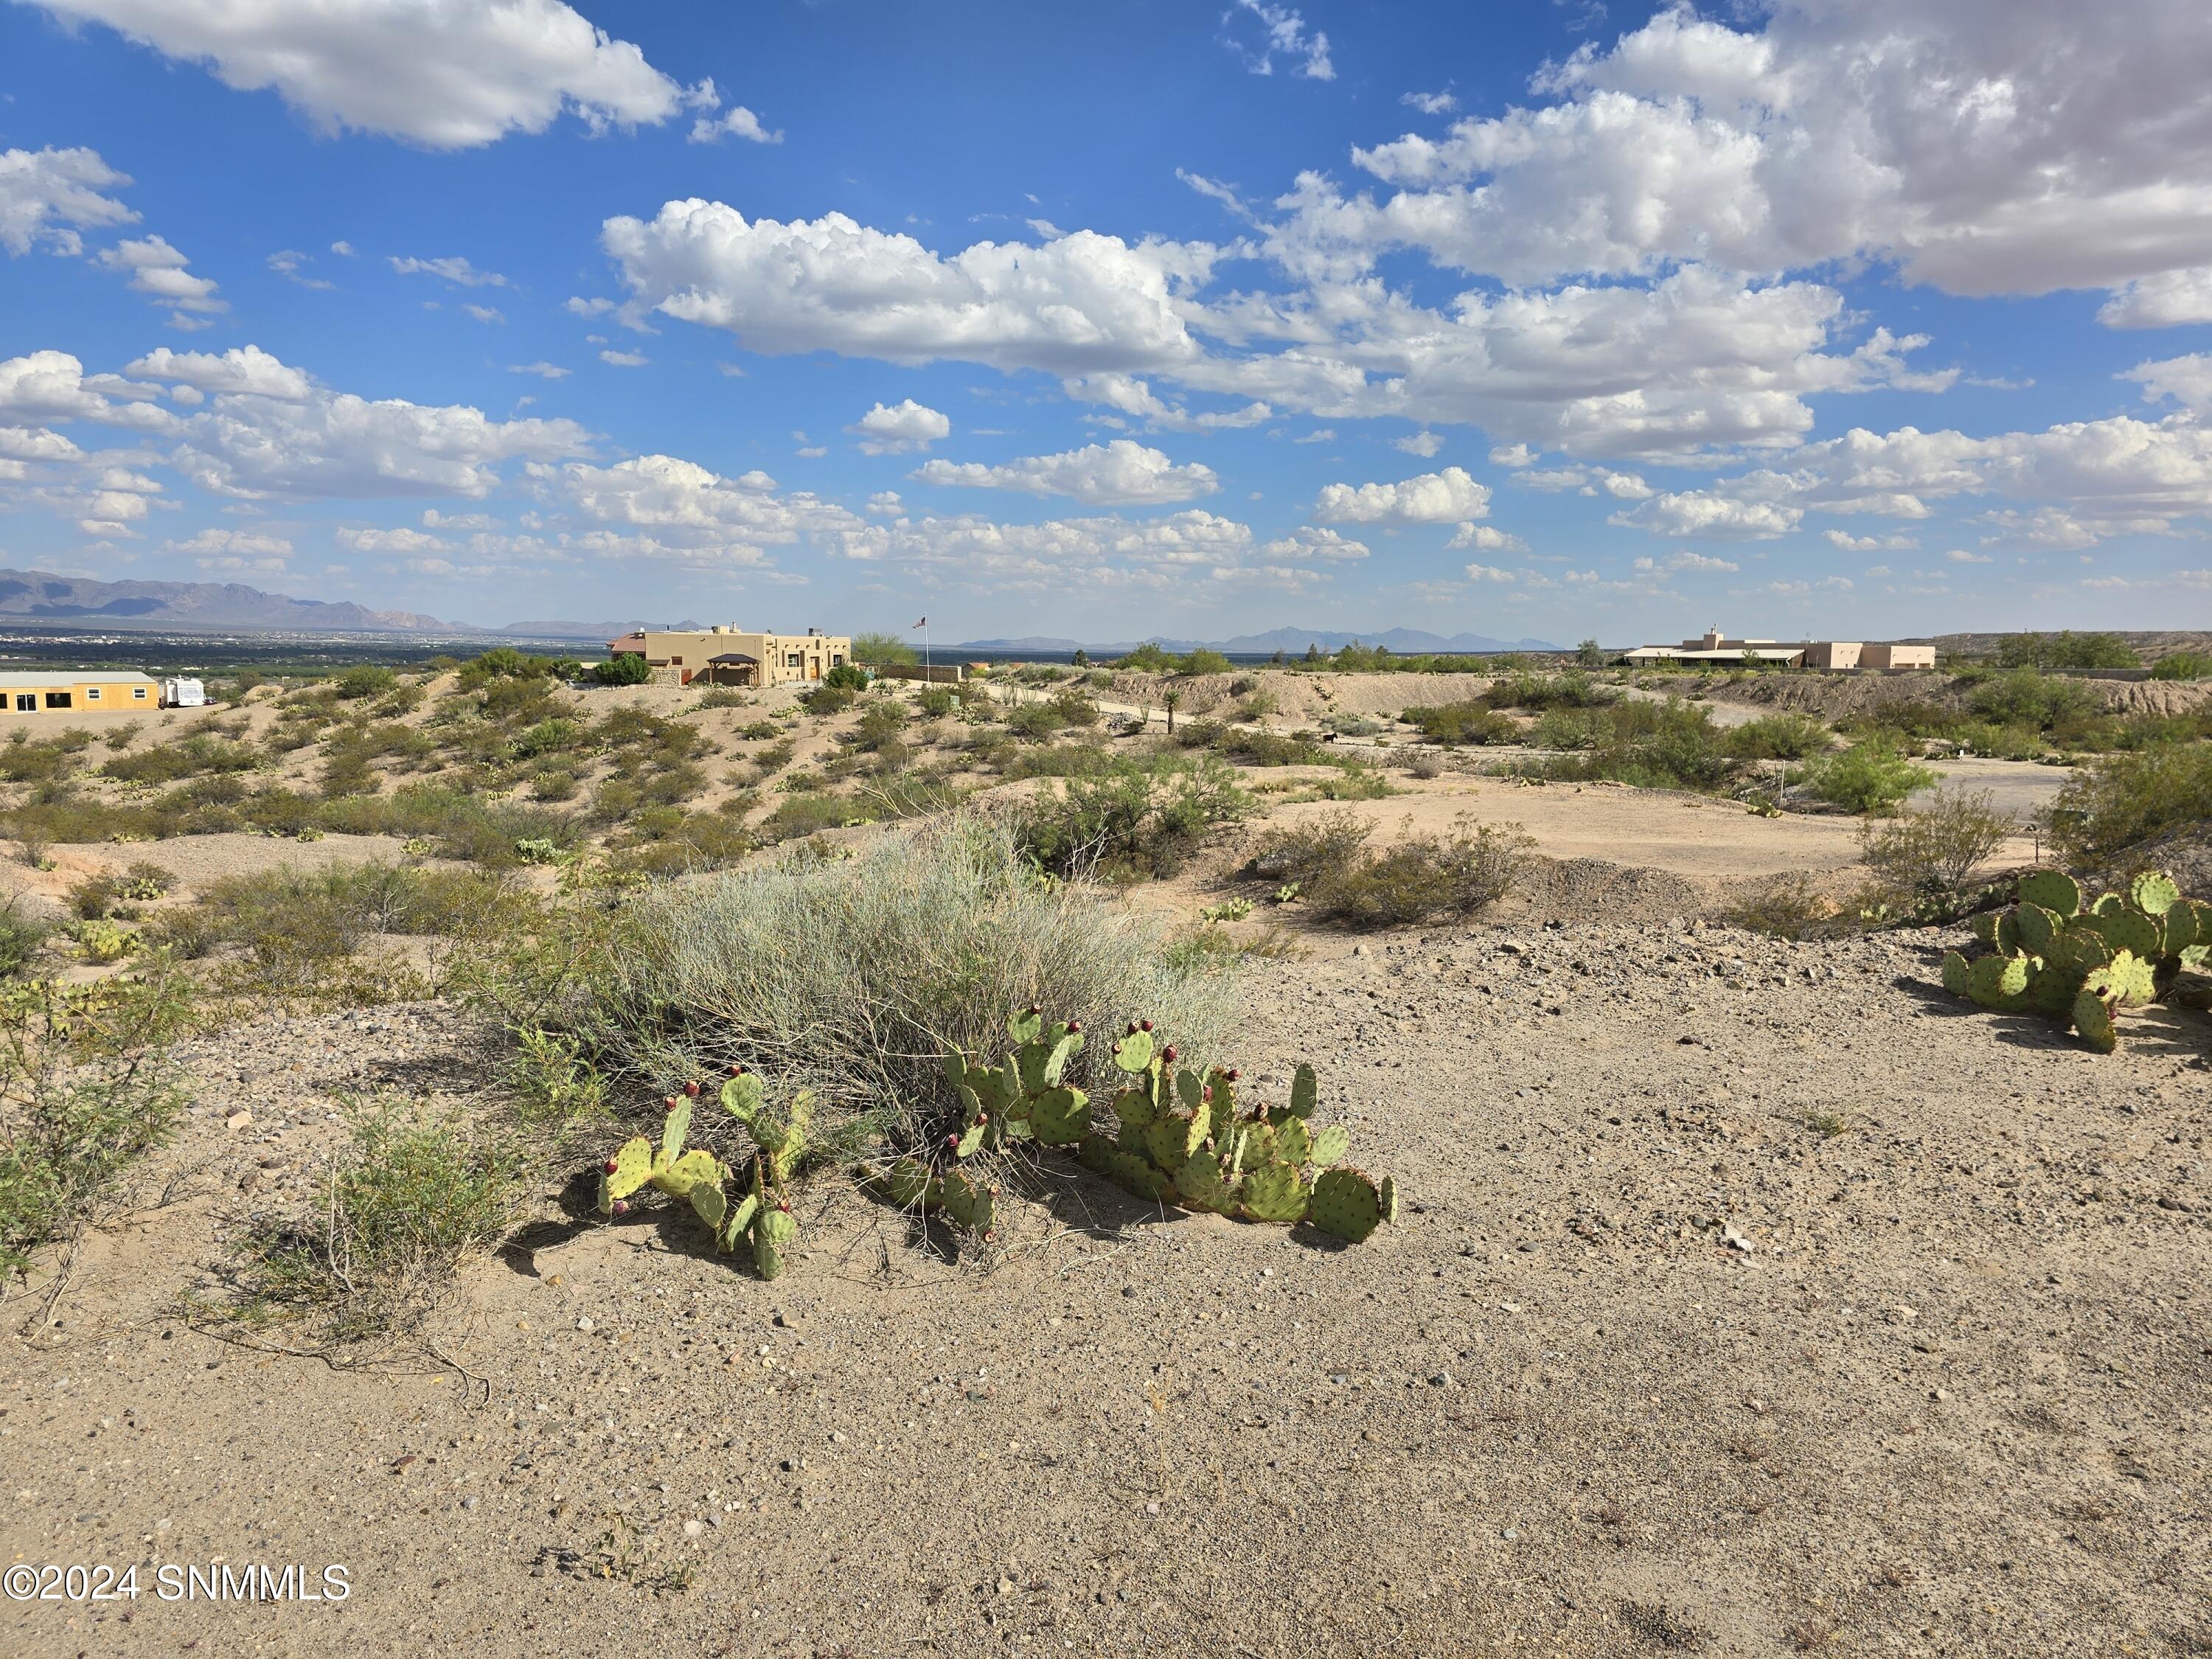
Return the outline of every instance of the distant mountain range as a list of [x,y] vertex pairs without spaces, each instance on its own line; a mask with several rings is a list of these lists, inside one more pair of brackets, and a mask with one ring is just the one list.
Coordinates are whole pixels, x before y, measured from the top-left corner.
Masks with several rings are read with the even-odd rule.
[[[702,631],[708,624],[688,619],[678,622],[532,620],[495,628],[449,622],[421,613],[371,609],[351,602],[296,599],[239,584],[148,580],[104,581],[46,572],[0,568],[0,625],[9,622],[94,624],[114,628],[270,630],[311,633],[414,632],[448,637],[482,636],[601,643],[642,626]],[[1285,628],[1214,641],[1157,638],[1151,641],[1178,654],[1201,647],[1236,654],[1303,655],[1310,645],[1334,652],[1353,641],[1401,653],[1561,649],[1538,639],[1504,641],[1468,633],[1447,637],[1406,628],[1365,633]],[[935,648],[949,653],[1067,653],[1084,648],[1097,655],[1120,655],[1144,642],[1091,643],[1060,637],[1030,637],[942,643]]]
[[1073,652],[1079,647],[1097,655],[1119,655],[1148,641],[1178,654],[1200,648],[1235,654],[1269,653],[1279,650],[1288,656],[1302,655],[1310,645],[1331,653],[1352,643],[1384,647],[1397,654],[1561,650],[1567,647],[1531,638],[1505,641],[1469,633],[1443,637],[1425,631],[1398,628],[1378,631],[1352,632],[1285,627],[1219,641],[1194,641],[1156,637],[1147,641],[1091,643],[1055,637],[1030,637],[966,641],[941,647],[948,652]]
[[324,632],[398,631],[467,632],[433,617],[411,612],[374,610],[353,603],[307,600],[273,594],[243,585],[145,580],[103,581],[37,571],[0,569],[0,621],[102,623],[114,626],[254,629]]

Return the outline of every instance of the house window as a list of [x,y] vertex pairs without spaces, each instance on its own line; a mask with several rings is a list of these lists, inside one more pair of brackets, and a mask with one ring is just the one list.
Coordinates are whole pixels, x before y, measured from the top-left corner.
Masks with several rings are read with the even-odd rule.
[[88,688],[86,694],[88,702],[95,702],[100,699],[100,690],[96,687]]
[[68,708],[73,707],[72,693],[65,691],[49,691],[45,694],[45,707],[48,708]]
[[133,699],[137,701],[144,701],[148,696],[147,688],[141,686],[133,688]]
[[38,707],[37,694],[29,692],[17,693],[14,702],[17,712],[34,712]]
[[668,665],[681,667],[684,664],[684,658],[679,655],[669,657],[668,661]]
[[787,653],[786,657],[786,667],[792,669],[801,669],[804,665],[803,653]]

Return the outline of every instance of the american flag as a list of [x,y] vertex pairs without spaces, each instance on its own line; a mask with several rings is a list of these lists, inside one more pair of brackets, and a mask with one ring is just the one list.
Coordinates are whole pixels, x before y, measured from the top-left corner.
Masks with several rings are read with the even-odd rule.
[[910,631],[926,627],[928,619],[925,617],[910,627]]

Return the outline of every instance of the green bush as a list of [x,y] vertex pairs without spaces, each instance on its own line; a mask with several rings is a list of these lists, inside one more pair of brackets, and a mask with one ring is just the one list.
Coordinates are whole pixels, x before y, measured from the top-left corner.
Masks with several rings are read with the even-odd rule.
[[2108,756],[2075,771],[2057,798],[2050,817],[2053,839],[2072,857],[2083,860],[2106,858],[2171,830],[2212,822],[2212,744],[2200,743]]
[[817,716],[832,715],[849,710],[856,700],[856,692],[850,687],[825,681],[813,690],[799,698],[801,704],[808,712]]
[[945,685],[932,684],[924,685],[917,698],[918,706],[923,714],[933,718],[945,716],[951,713],[957,701],[953,691]]
[[1571,752],[1545,757],[1519,767],[1521,773],[1559,781],[1613,781],[1644,787],[1713,793],[1728,786],[1736,777],[1737,763],[1723,747],[1723,736],[1704,708],[1670,699],[1664,702],[1644,700],[1626,701],[1577,716],[1575,729],[1595,739],[1588,747]]
[[1512,720],[1481,701],[1470,701],[1405,711],[1406,720],[1416,726],[1428,740],[1443,744],[1486,745],[1519,744],[1522,738],[1522,729]]
[[34,916],[25,912],[19,895],[11,895],[0,904],[0,979],[12,980],[21,976],[44,948],[51,930]]
[[1726,751],[1736,758],[1750,760],[1802,760],[1826,752],[1832,744],[1832,734],[1826,725],[1812,717],[1793,711],[1760,717],[1733,729],[1722,740]]
[[592,665],[591,675],[595,682],[605,686],[623,686],[641,684],[650,681],[653,672],[644,656],[638,653],[623,653],[612,656],[607,661]]
[[2093,694],[2079,681],[2049,678],[2032,668],[2020,668],[1996,676],[1976,686],[1969,697],[1970,706],[1976,714],[1998,725],[2022,724],[2049,731],[2069,720],[2077,720],[2093,714],[2098,705]]
[[2151,677],[2154,680],[2174,681],[2193,681],[2212,678],[2212,654],[2197,652],[2184,651],[2169,653],[2152,665]]
[[172,1136],[184,1103],[169,1047],[191,1020],[191,1006],[182,975],[157,957],[146,971],[69,987],[49,981],[14,981],[0,985],[0,1274],[23,1272],[38,1246],[71,1237],[120,1197],[132,1166]]
[[1340,925],[1356,927],[1402,925],[1446,917],[1464,919],[1478,914],[1509,893],[1521,875],[1531,840],[1516,827],[1481,824],[1462,813],[1447,835],[1411,833],[1378,853],[1367,846],[1374,826],[1341,808],[1266,834],[1258,845],[1252,867],[1271,881],[1295,883],[1313,914]]
[[1955,892],[2018,826],[2012,815],[1996,810],[1990,793],[1948,788],[1939,790],[1923,807],[1886,819],[1869,819],[1862,829],[1862,860],[1890,884],[1917,896],[1941,896]]
[[1024,855],[1042,868],[1064,875],[1102,874],[1125,880],[1170,874],[1186,861],[1206,829],[1244,817],[1252,809],[1251,798],[1237,785],[1234,771],[1210,755],[1193,760],[1170,755],[1147,764],[1132,757],[1115,757],[1096,774],[1067,779],[1024,802],[1015,815],[1015,836]]
[[1200,647],[1193,650],[1175,663],[1175,672],[1187,676],[1224,674],[1231,672],[1231,665],[1228,658],[1218,651]]
[[1916,791],[1933,786],[1939,775],[1929,769],[1907,759],[1888,737],[1876,736],[1865,738],[1841,752],[1824,755],[1791,773],[1790,780],[1815,798],[1862,814],[1892,810]]
[[1163,673],[1172,672],[1176,663],[1157,642],[1146,641],[1121,658],[1115,666],[1125,671]]
[[870,677],[860,666],[852,663],[843,663],[832,667],[820,682],[824,688],[844,690],[855,692],[866,690],[870,684]]
[[393,690],[398,684],[398,675],[391,668],[377,665],[361,665],[347,670],[336,681],[338,696],[343,699],[350,700],[380,696]]
[[1999,641],[1993,654],[1996,665],[2002,669],[2069,670],[2123,669],[2140,666],[2136,653],[2118,635],[2107,633],[2075,634],[2069,630],[2055,635],[2033,633],[2006,635]]

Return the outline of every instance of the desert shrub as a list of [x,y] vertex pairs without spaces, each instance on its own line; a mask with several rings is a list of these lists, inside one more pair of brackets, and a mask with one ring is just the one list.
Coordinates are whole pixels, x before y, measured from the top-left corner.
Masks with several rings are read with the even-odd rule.
[[[1219,976],[1170,967],[1160,921],[1127,911],[1082,882],[1039,881],[1007,825],[960,815],[890,835],[848,860],[789,859],[778,866],[652,889],[623,911],[605,972],[583,988],[574,1023],[612,1067],[649,1083],[653,1093],[728,1063],[743,1063],[781,1088],[811,1087],[826,1109],[817,1123],[848,1137],[879,1122],[921,1123],[951,1104],[938,1056],[948,1046],[1002,1051],[1006,1010],[1038,1003],[1103,1033],[1137,1016],[1157,1018],[1195,1054],[1217,1052],[1230,1024],[1231,997]],[[1079,1057],[1082,1078],[1097,1060]]]
[[21,806],[0,813],[0,832],[26,844],[88,843],[122,837],[148,841],[176,832],[176,824],[156,810],[137,805],[115,805],[88,799],[66,791],[36,796]]
[[769,720],[759,720],[749,723],[738,730],[735,735],[739,738],[747,741],[771,741],[782,735],[783,728],[777,722]]
[[103,735],[102,741],[112,750],[120,751],[127,748],[144,729],[143,721],[130,720],[111,728]]
[[336,684],[339,697],[349,701],[381,696],[392,690],[398,684],[398,677],[393,670],[380,665],[364,665],[348,669],[338,677]]
[[594,681],[604,686],[623,686],[645,684],[651,679],[653,672],[643,655],[636,653],[625,653],[613,656],[607,661],[592,665],[590,672]]
[[137,1160],[172,1135],[184,1102],[168,1047],[188,1024],[191,1008],[182,976],[156,957],[148,971],[70,987],[46,981],[16,981],[0,987],[0,1273],[21,1273],[41,1244],[72,1238],[119,1197]]
[[1520,743],[1521,729],[1512,720],[1483,702],[1470,701],[1405,711],[1405,718],[1418,727],[1429,741],[1448,744],[1487,745]]
[[579,781],[573,773],[563,769],[552,769],[535,774],[531,785],[532,799],[544,803],[556,803],[573,799],[580,790]]
[[1595,739],[1587,749],[1541,757],[1518,769],[1525,774],[1559,781],[1613,781],[1644,787],[1712,792],[1727,786],[1736,775],[1736,763],[1722,748],[1722,737],[1705,708],[1675,700],[1664,702],[1626,701],[1579,715],[1575,730],[1587,732]]
[[893,699],[871,699],[850,733],[846,734],[845,742],[862,752],[876,753],[896,740],[907,720],[904,708]]
[[81,920],[97,920],[107,917],[122,898],[122,882],[113,874],[103,872],[88,875],[71,885],[64,895],[64,902],[71,914]]
[[526,1023],[510,1028],[517,1047],[504,1074],[512,1112],[526,1130],[564,1132],[610,1116],[605,1080],[586,1056],[583,1042],[571,1036]]
[[204,733],[196,733],[175,742],[154,745],[135,754],[119,755],[107,761],[101,769],[104,775],[121,781],[163,785],[203,774],[240,773],[250,770],[259,763],[260,756],[246,745],[219,742]]
[[1102,716],[1097,704],[1075,686],[1062,688],[1054,695],[1049,706],[1057,713],[1063,726],[1077,728],[1091,728],[1099,724]]
[[1887,819],[1869,821],[1862,829],[1862,860],[1881,877],[1913,895],[1939,896],[1956,891],[2017,827],[2014,816],[1996,810],[1990,793],[1950,788],[1940,790],[1922,807]]
[[923,714],[933,718],[943,717],[951,713],[957,701],[953,691],[946,686],[932,684],[924,685],[917,698],[918,706]]
[[1587,673],[1572,670],[1553,675],[1517,671],[1494,682],[1481,696],[1481,701],[1494,708],[1520,708],[1534,711],[1565,708],[1591,708],[1618,701],[1621,695],[1616,688],[1592,679]]
[[2068,719],[2077,719],[2092,714],[2096,707],[2094,697],[2081,682],[2050,678],[2030,668],[2021,668],[1996,676],[1974,687],[1968,700],[1974,713],[1996,724],[2018,723],[2048,731]]
[[1162,673],[1170,672],[1176,662],[1156,642],[1146,641],[1118,659],[1116,666],[1124,671]]
[[1462,813],[1446,835],[1408,833],[1378,853],[1367,845],[1373,826],[1341,810],[1262,838],[1253,866],[1270,880],[1296,881],[1312,913],[1328,921],[1352,927],[1401,925],[1443,917],[1464,918],[1476,915],[1509,892],[1519,877],[1531,840],[1514,826],[1479,824]]
[[826,678],[817,689],[803,696],[799,701],[808,712],[817,716],[835,715],[851,708],[856,699],[856,690],[847,685],[832,683]]
[[0,745],[0,781],[13,783],[43,783],[65,777],[74,769],[65,751],[51,741],[29,742],[19,727],[5,745]]
[[1310,740],[1291,735],[1231,727],[1220,729],[1210,745],[1218,753],[1239,764],[1261,768],[1295,765],[1323,764],[1340,766],[1355,765]]
[[2183,651],[2170,653],[2152,665],[2151,677],[2154,680],[2192,681],[2212,678],[2212,653]]
[[2118,635],[2107,633],[2076,634],[2068,629],[2055,635],[2032,633],[2006,635],[1997,642],[1993,659],[1998,668],[2043,670],[2061,669],[2086,670],[2139,667],[2136,653]]
[[11,895],[0,904],[0,979],[10,980],[21,976],[43,949],[50,932],[46,925],[23,908],[19,895]]
[[522,731],[509,744],[510,753],[518,759],[535,758],[577,748],[581,738],[581,729],[574,720],[555,715],[541,720]]
[[1802,760],[1825,752],[1832,745],[1830,728],[1813,717],[1791,711],[1755,718],[1728,732],[1723,740],[1725,750],[1735,758],[1752,760]]
[[870,684],[870,677],[864,669],[854,663],[835,665],[823,677],[820,684],[826,689],[849,690],[855,693],[866,690]]
[[1916,791],[1935,785],[1938,774],[1905,757],[1893,740],[1882,735],[1868,738],[1839,752],[1824,755],[1790,773],[1790,781],[1803,787],[1811,796],[1863,814],[1892,810]]
[[857,801],[845,797],[813,790],[787,794],[759,824],[757,832],[764,844],[774,844],[809,836],[825,829],[839,827],[851,819],[865,819],[868,815]]
[[1024,702],[1009,710],[1006,717],[1006,727],[1014,736],[1035,742],[1048,741],[1066,722],[1052,702]]
[[1793,871],[1754,884],[1723,911],[1723,919],[1736,927],[1770,937],[1796,940],[1811,937],[1838,914],[1838,906],[1823,893],[1810,875]]
[[720,709],[743,707],[750,701],[743,692],[733,688],[720,686],[714,686],[702,693],[696,706],[702,709]]
[[1408,763],[1408,769],[1412,775],[1422,781],[1431,781],[1441,775],[1447,768],[1443,757],[1432,752],[1424,751],[1414,755]]
[[349,1113],[349,1146],[333,1160],[302,1223],[266,1222],[250,1233],[242,1247],[248,1259],[239,1303],[225,1313],[255,1328],[277,1324],[302,1328],[309,1343],[342,1345],[413,1338],[444,1299],[464,1261],[496,1244],[520,1219],[527,1194],[520,1152],[453,1113],[389,1098],[355,1103]]
[[2103,858],[2174,828],[2212,821],[2212,744],[2196,744],[2111,755],[2077,769],[2058,795],[2050,816],[2053,837],[2069,855],[2078,859]]
[[1942,738],[1964,741],[1966,732],[1975,723],[1949,705],[1924,698],[1886,698],[1838,723],[1841,730],[1850,736],[1860,737],[1883,731],[1900,738],[1917,739]]
[[1175,672],[1188,676],[1225,674],[1231,671],[1231,665],[1228,658],[1220,652],[1199,647],[1175,662]]
[[457,672],[457,681],[463,690],[474,690],[500,679],[550,679],[554,675],[557,660],[529,655],[512,647],[501,646],[489,648],[473,659],[460,665]]
[[1064,874],[1097,872],[1127,880],[1173,873],[1188,859],[1206,829],[1244,817],[1253,805],[1229,768],[1208,755],[1194,760],[1167,756],[1148,766],[1133,758],[1117,757],[1098,773],[1066,780],[1024,803],[1015,815],[1016,837],[1024,854],[1042,868]]

